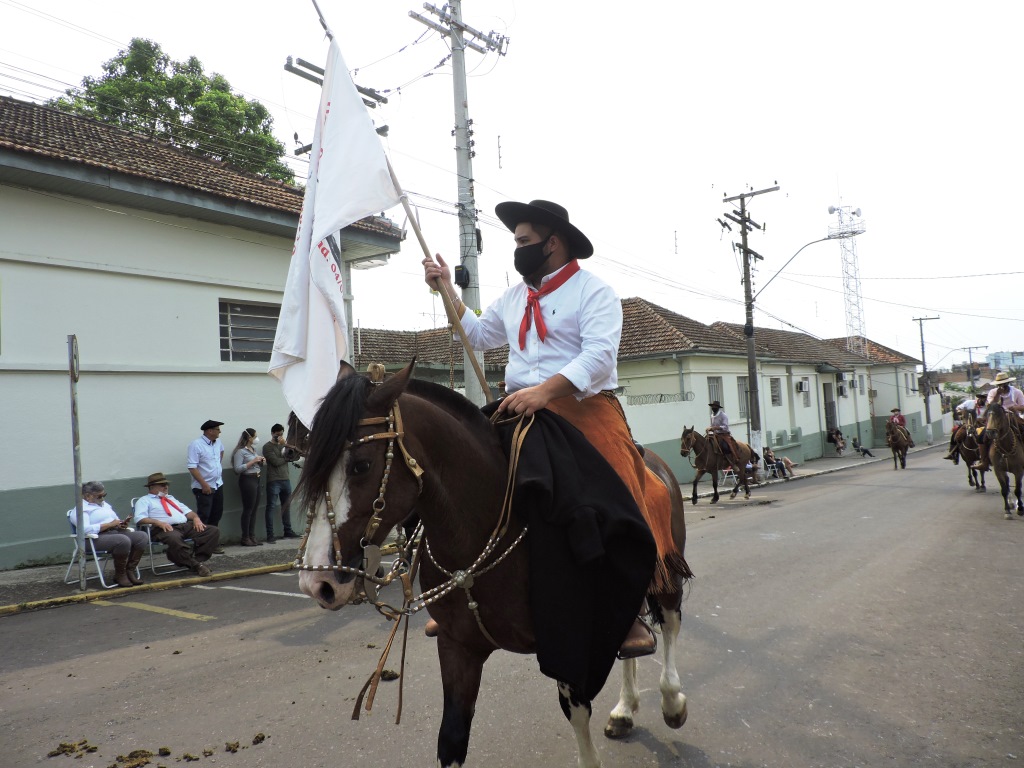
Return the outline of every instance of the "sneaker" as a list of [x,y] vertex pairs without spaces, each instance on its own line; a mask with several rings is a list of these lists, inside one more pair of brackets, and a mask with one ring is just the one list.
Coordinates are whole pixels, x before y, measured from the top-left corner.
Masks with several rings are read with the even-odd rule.
[[266,543],[271,544],[276,543],[278,539],[273,536],[269,536],[265,539]]
[[213,550],[213,554],[221,554],[219,555],[225,554],[225,551],[223,547],[219,546]]
[[288,539],[297,539],[302,537],[294,531],[287,531],[283,534],[283,538]]
[[212,575],[212,572],[209,567],[202,563],[199,563],[192,568],[197,575],[201,577],[207,577]]

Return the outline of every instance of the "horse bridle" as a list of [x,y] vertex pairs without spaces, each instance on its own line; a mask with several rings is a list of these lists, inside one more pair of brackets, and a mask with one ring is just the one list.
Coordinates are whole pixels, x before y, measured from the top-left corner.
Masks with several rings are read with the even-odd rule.
[[[398,556],[389,573],[383,577],[378,577],[377,572],[381,558],[381,545],[374,541],[382,521],[382,514],[386,506],[385,496],[392,469],[396,441],[407,466],[416,479],[418,486],[418,495],[422,492],[424,471],[421,465],[410,453],[405,445],[401,411],[396,399],[387,416],[366,418],[359,421],[356,427],[386,425],[385,429],[346,443],[345,450],[379,440],[387,440],[384,468],[377,497],[372,504],[373,512],[359,541],[363,554],[360,568],[342,565],[341,543],[336,522],[335,512],[329,489],[324,492],[327,518],[331,531],[335,561],[334,565],[310,565],[303,562],[308,539],[316,513],[316,505],[311,505],[307,512],[306,526],[294,564],[295,569],[310,571],[331,571],[354,574],[364,581],[369,581],[381,587],[388,585],[403,572],[407,572],[411,565],[405,554],[407,541],[400,525],[396,543]],[[363,601],[358,598],[354,602],[358,603]]]
[[686,453],[682,454],[688,461],[692,469],[698,469],[690,455],[691,450],[698,461],[699,461],[705,453],[713,452],[712,444],[714,439],[713,435],[709,437],[707,431],[703,436],[705,440],[705,448],[701,450],[697,448],[697,439],[700,435],[695,430],[691,430],[690,434],[695,436],[690,446],[686,449]]
[[[422,493],[424,469],[406,448],[400,406],[396,398],[387,416],[366,418],[359,421],[357,427],[386,425],[386,429],[346,443],[345,450],[379,440],[387,440],[384,469],[377,496],[372,505],[372,513],[359,543],[363,553],[360,568],[342,565],[341,543],[329,490],[324,492],[327,518],[331,531],[335,563],[330,565],[310,565],[303,563],[306,547],[316,513],[316,504],[308,509],[305,529],[294,564],[295,569],[317,572],[330,571],[353,574],[380,587],[389,586],[397,577],[403,581],[404,606],[399,609],[382,602],[375,596],[372,602],[379,612],[391,618],[414,614],[458,588],[465,590],[468,606],[484,636],[496,647],[500,647],[484,626],[477,602],[470,591],[476,578],[492,569],[505,559],[524,538],[528,530],[526,526],[504,552],[484,565],[495,552],[511,521],[511,499],[520,450],[534,418],[519,419],[513,439],[505,497],[499,518],[481,553],[468,568],[449,572],[437,562],[424,535],[417,536],[423,525],[418,527],[412,538],[416,543],[410,560],[407,551],[408,541],[399,523],[396,538],[397,557],[390,570],[383,578],[376,575],[382,557],[381,545],[373,541],[378,533],[386,503],[385,495],[391,474],[396,442],[407,466],[417,480],[418,496]],[[420,543],[433,564],[449,579],[415,598],[412,593],[412,579],[418,567]],[[362,585],[358,585],[353,605],[370,600]]]

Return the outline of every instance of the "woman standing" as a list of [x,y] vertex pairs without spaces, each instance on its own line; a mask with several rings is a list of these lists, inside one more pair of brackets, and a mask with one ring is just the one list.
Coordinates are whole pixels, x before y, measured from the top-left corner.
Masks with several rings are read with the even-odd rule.
[[263,543],[256,541],[254,533],[256,512],[259,498],[259,479],[265,458],[255,452],[254,447],[259,442],[254,428],[246,428],[241,435],[232,456],[233,469],[239,476],[239,485],[242,501],[241,530],[241,545],[246,546],[259,546]]
[[[98,481],[88,481],[82,485],[83,509],[83,530],[85,534],[96,534],[95,546],[97,550],[111,552],[115,567],[115,581],[120,588],[143,584],[142,580],[137,574],[137,568],[148,542],[148,534],[127,528],[130,516],[122,521],[105,499],[107,495],[104,484]],[[78,511],[74,508],[68,511],[68,516],[74,530]]]

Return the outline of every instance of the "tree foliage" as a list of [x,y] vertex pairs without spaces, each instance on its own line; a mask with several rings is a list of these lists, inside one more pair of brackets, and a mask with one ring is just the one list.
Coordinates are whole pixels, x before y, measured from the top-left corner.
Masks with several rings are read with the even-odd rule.
[[281,161],[286,149],[272,134],[273,118],[263,104],[233,93],[229,82],[220,74],[206,74],[200,61],[193,56],[182,62],[171,60],[154,41],[133,37],[129,47],[104,64],[102,77],[84,77],[81,89],[69,89],[64,96],[50,102],[51,106],[145,134],[201,156],[223,161],[241,169],[285,181],[294,181],[294,173]]

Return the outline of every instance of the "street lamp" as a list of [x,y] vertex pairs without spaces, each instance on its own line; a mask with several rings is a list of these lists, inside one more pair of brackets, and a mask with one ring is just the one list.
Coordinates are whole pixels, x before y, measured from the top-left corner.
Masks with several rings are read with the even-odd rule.
[[753,342],[753,306],[756,299],[768,286],[804,249],[813,244],[830,240],[843,239],[855,236],[860,232],[852,231],[837,231],[831,227],[829,234],[825,237],[811,241],[800,247],[771,278],[767,281],[757,293],[751,296],[749,292],[749,279],[745,280],[748,289],[746,306],[747,310],[747,325],[744,330],[747,340],[748,384],[751,395],[748,411],[750,415],[751,446],[760,456],[761,446],[761,426],[760,417],[759,388],[756,383],[757,371],[755,346]]

